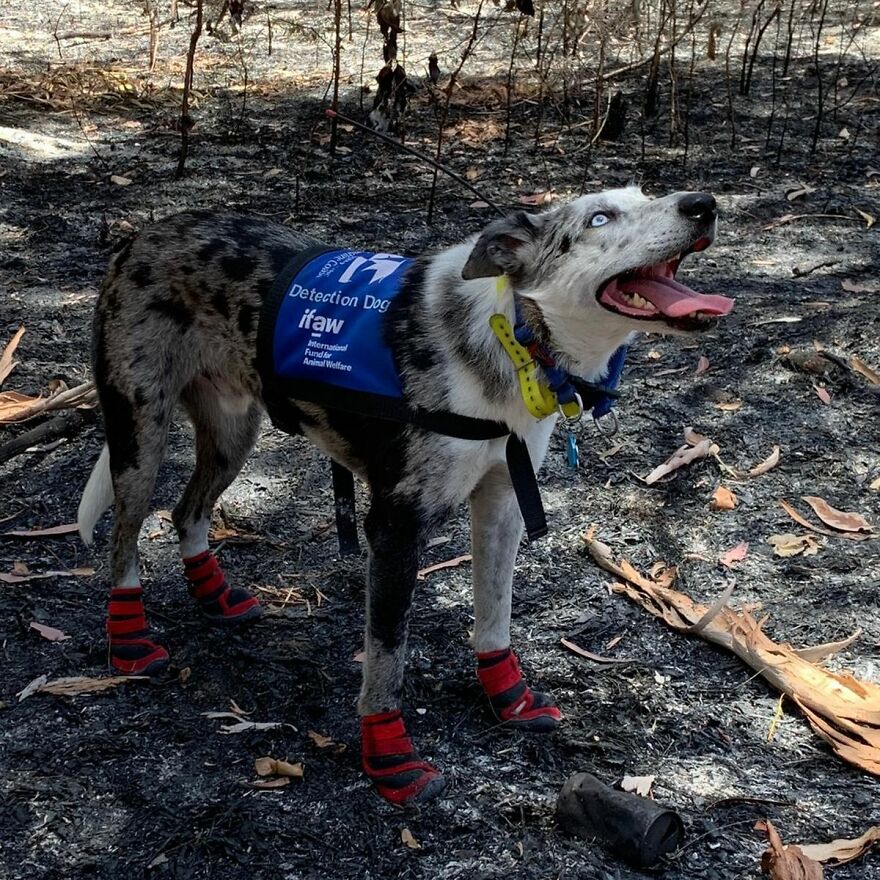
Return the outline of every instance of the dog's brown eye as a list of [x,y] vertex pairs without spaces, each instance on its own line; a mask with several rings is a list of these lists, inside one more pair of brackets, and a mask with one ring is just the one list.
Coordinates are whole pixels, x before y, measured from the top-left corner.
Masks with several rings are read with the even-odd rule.
[[591,217],[589,226],[594,227],[598,227],[606,225],[611,219],[609,215],[604,213],[598,212]]

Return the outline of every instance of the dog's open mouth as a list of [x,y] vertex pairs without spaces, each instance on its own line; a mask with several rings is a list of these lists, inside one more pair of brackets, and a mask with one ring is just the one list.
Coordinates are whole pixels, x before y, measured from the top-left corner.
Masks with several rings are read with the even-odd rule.
[[704,294],[690,288],[675,279],[675,274],[683,258],[692,251],[702,250],[709,246],[711,240],[704,238],[697,241],[691,249],[665,262],[623,272],[605,282],[599,289],[597,300],[603,307],[626,317],[648,321],[659,321],[680,329],[703,329],[732,310],[735,300],[720,295]]

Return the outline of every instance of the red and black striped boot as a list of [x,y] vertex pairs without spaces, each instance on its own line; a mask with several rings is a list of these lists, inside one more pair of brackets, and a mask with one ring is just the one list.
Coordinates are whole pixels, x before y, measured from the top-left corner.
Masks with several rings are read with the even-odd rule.
[[548,732],[557,728],[562,718],[561,713],[548,694],[531,690],[524,680],[515,654],[509,648],[476,654],[478,662],[477,675],[489,699],[493,711],[498,719],[512,727],[531,732]]
[[112,668],[121,673],[129,675],[153,675],[165,669],[169,662],[169,655],[166,649],[149,638],[149,627],[146,619],[141,586],[112,588],[109,601],[107,625],[109,662]]
[[262,611],[258,598],[241,588],[228,586],[223,571],[214,555],[209,549],[195,556],[183,559],[185,570],[185,576],[189,583],[189,594],[196,599],[205,618],[214,625],[238,625],[261,617]]
[[406,730],[400,709],[361,717],[362,766],[365,773],[373,782],[377,793],[396,806],[409,806],[429,800],[439,794],[445,786],[445,779],[438,769],[420,758]]

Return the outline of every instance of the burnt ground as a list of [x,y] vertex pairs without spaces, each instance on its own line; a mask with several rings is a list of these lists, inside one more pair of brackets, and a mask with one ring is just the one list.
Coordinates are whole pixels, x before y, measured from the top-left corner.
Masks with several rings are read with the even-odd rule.
[[[222,502],[230,536],[215,546],[231,580],[261,589],[271,613],[241,635],[211,631],[197,621],[183,587],[172,531],[162,516],[150,516],[140,542],[149,610],[174,659],[168,675],[89,697],[14,696],[36,676],[104,675],[103,606],[107,580],[107,517],[91,550],[74,538],[0,541],[0,572],[22,561],[34,572],[94,566],[96,575],[0,584],[0,873],[7,878],[211,877],[216,878],[628,878],[638,876],[599,848],[561,836],[552,819],[555,796],[569,773],[587,769],[609,782],[630,775],[656,774],[655,797],[681,811],[688,843],[659,873],[702,880],[756,877],[763,841],[751,826],[769,816],[788,842],[856,836],[880,818],[877,781],[840,761],[788,707],[771,742],[767,739],[778,696],[735,658],[673,631],[607,589],[608,578],[583,553],[579,537],[588,525],[644,569],[659,559],[681,564],[681,589],[708,601],[735,575],[737,601],[762,603],[772,636],[800,646],[834,640],[860,627],[863,636],[834,663],[876,681],[880,674],[877,544],[827,539],[816,556],[779,559],[765,542],[768,534],[800,530],[782,512],[777,499],[816,495],[880,522],[880,496],[868,486],[880,473],[880,398],[860,376],[842,371],[823,379],[791,367],[784,349],[822,347],[880,366],[877,235],[854,210],[880,217],[876,98],[867,92],[829,119],[811,156],[812,115],[805,104],[791,113],[779,164],[765,144],[766,102],[740,102],[737,147],[731,150],[723,70],[700,63],[694,77],[688,160],[669,143],[666,119],[631,124],[625,140],[589,149],[582,129],[566,127],[550,104],[541,145],[532,147],[535,103],[517,104],[511,150],[505,157],[496,82],[472,80],[451,113],[460,128],[445,154],[455,169],[478,168],[482,188],[506,205],[531,188],[553,186],[562,198],[640,178],[653,192],[707,188],[718,194],[723,215],[717,245],[682,269],[701,286],[737,297],[736,312],[712,333],[693,339],[642,338],[634,347],[626,369],[614,455],[589,424],[580,429],[583,469],[568,470],[558,435],[541,478],[551,535],[520,552],[513,639],[534,679],[553,691],[568,721],[549,738],[524,737],[492,724],[478,689],[467,644],[470,615],[468,565],[434,573],[419,587],[406,698],[412,733],[450,779],[446,796],[417,813],[402,813],[378,800],[358,772],[356,701],[365,561],[338,559],[327,463],[302,440],[265,428],[256,453]],[[492,218],[450,182],[441,181],[437,222],[424,222],[429,171],[371,140],[346,132],[340,157],[327,157],[321,101],[303,72],[274,80],[271,59],[254,69],[245,113],[220,58],[202,89],[188,177],[175,183],[177,94],[167,86],[182,70],[179,35],[174,56],[147,87],[123,88],[84,70],[48,92],[4,82],[0,124],[61,139],[26,149],[0,142],[0,341],[27,326],[7,388],[36,393],[57,376],[72,384],[87,378],[90,311],[113,244],[152,219],[192,206],[242,209],[300,226],[332,242],[412,252],[449,243]],[[2,530],[70,523],[103,435],[94,421],[68,442],[19,455],[0,467]],[[669,482],[648,488],[639,479],[677,447],[685,424],[715,439],[727,464],[748,468],[781,446],[781,464],[757,480],[732,482],[712,459],[692,465]],[[177,422],[154,500],[157,512],[172,507],[192,465],[189,427]],[[244,789],[261,754],[304,762],[304,779],[275,792]],[[227,710],[233,699],[253,720],[286,722],[280,730],[224,736],[204,712]],[[436,131],[432,101],[422,88],[409,112],[409,141],[428,149]],[[465,511],[442,531],[425,564],[468,552]],[[44,56],[6,39],[7,63],[34,84],[46,75]],[[880,854],[828,872],[837,879],[880,877]],[[734,512],[710,512],[707,502],[720,481],[740,497]],[[562,649],[563,635],[596,653],[631,661],[600,666]],[[730,573],[712,561],[739,541],[749,541],[749,556]],[[52,644],[28,627],[33,620],[62,629],[71,638]],[[645,82],[638,71],[618,85],[636,102]],[[811,68],[798,60],[792,76],[809,97]],[[347,749],[317,748],[308,731],[325,734]],[[344,106],[359,113],[357,90],[346,87]],[[791,202],[785,193],[803,182],[814,190]],[[402,844],[401,829],[408,827],[422,848]],[[853,82],[869,69],[861,62],[846,72]],[[759,65],[756,96],[769,94]],[[4,426],[0,441],[24,429]]]

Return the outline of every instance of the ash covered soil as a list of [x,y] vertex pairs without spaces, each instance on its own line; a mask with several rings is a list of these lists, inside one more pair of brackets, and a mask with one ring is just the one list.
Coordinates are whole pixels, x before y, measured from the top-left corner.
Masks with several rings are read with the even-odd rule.
[[[303,441],[265,427],[255,454],[221,502],[215,548],[231,581],[259,590],[270,613],[241,634],[212,630],[200,624],[185,590],[167,510],[174,505],[192,466],[192,431],[179,418],[140,544],[148,610],[173,658],[168,674],[89,697],[15,696],[37,676],[104,675],[108,516],[92,549],[75,539],[0,539],[0,572],[21,561],[34,573],[94,566],[95,575],[0,583],[0,873],[9,878],[386,878],[630,878],[638,875],[592,844],[566,838],[554,827],[554,797],[569,774],[587,769],[609,783],[628,775],[655,775],[654,796],[681,811],[688,842],[658,873],[702,880],[756,877],[764,841],[752,825],[769,817],[791,843],[855,836],[880,819],[877,781],[837,758],[788,704],[769,743],[778,696],[736,658],[674,631],[608,589],[609,578],[584,553],[580,536],[588,527],[645,571],[658,559],[680,565],[679,588],[708,603],[735,577],[734,602],[761,603],[770,636],[801,647],[863,633],[832,665],[880,680],[877,544],[828,538],[814,557],[776,558],[765,541],[771,533],[802,532],[778,505],[811,494],[880,523],[878,395],[865,379],[841,368],[823,377],[793,367],[787,350],[823,348],[880,366],[877,233],[855,209],[880,218],[876,99],[852,101],[824,126],[815,155],[808,152],[814,123],[808,108],[792,112],[778,166],[765,143],[766,105],[745,102],[739,109],[737,147],[731,150],[723,69],[703,61],[694,70],[689,157],[668,146],[668,119],[631,124],[623,141],[590,146],[584,128],[566,126],[551,105],[534,148],[535,103],[516,102],[510,151],[504,154],[504,109],[496,76],[469,77],[452,107],[446,159],[455,170],[477,169],[479,186],[500,203],[515,206],[520,193],[553,187],[561,199],[639,179],[652,193],[704,189],[717,193],[723,218],[715,247],[686,261],[680,276],[699,288],[737,297],[736,311],[710,333],[688,339],[641,338],[630,352],[619,405],[620,433],[607,442],[587,423],[579,428],[582,469],[568,470],[558,433],[540,478],[551,534],[520,552],[515,581],[514,642],[533,681],[552,691],[567,719],[560,731],[546,738],[515,734],[492,721],[472,670],[468,564],[432,573],[419,586],[412,626],[406,712],[422,753],[447,773],[447,793],[418,812],[400,812],[379,800],[359,773],[355,700],[359,683],[365,560],[338,558],[328,463]],[[89,44],[48,68],[51,2],[39,27],[17,11],[0,34],[10,73],[3,73],[0,193],[0,341],[27,326],[6,390],[36,393],[57,377],[72,385],[87,379],[91,308],[113,245],[154,219],[191,207],[242,210],[298,226],[329,242],[412,253],[453,243],[492,219],[452,182],[441,180],[436,222],[424,222],[430,170],[365,136],[344,131],[337,159],[328,157],[323,106],[312,65],[319,52],[277,35],[274,56],[253,51],[245,109],[234,43],[205,38],[188,175],[174,182],[184,27],[169,33],[156,74],[146,76],[143,35],[105,47]],[[69,523],[103,439],[94,420],[67,442],[16,456],[0,468],[2,531]],[[780,465],[757,479],[733,481],[710,458],[651,488],[640,479],[677,447],[688,424],[717,442],[724,463],[748,469],[781,447]],[[304,763],[304,778],[274,792],[246,789],[263,754]],[[436,134],[436,99],[421,85],[407,114],[408,140],[428,151]],[[426,566],[469,552],[468,523],[463,509],[426,554]],[[226,736],[205,712],[228,711],[232,700],[253,720],[285,722],[279,729]],[[97,30],[126,21],[121,4],[106,4],[75,24]],[[880,877],[880,855],[833,870],[836,879]],[[720,482],[738,494],[736,510],[713,513],[707,503]],[[560,638],[628,663],[596,664],[564,650]],[[720,554],[746,540],[749,556],[729,571],[716,563]],[[637,104],[645,80],[637,70],[617,85]],[[38,636],[31,621],[60,628],[71,638],[54,644]],[[810,95],[810,66],[797,60],[791,73]],[[347,84],[342,106],[360,116],[358,88]],[[29,146],[10,142],[8,127],[31,133]],[[785,195],[802,183],[811,191],[790,202]],[[755,93],[770,93],[759,65]],[[339,745],[318,748],[311,730]],[[0,441],[25,429],[4,426]],[[421,847],[401,842],[406,827]],[[864,64],[845,71],[854,83]]]

